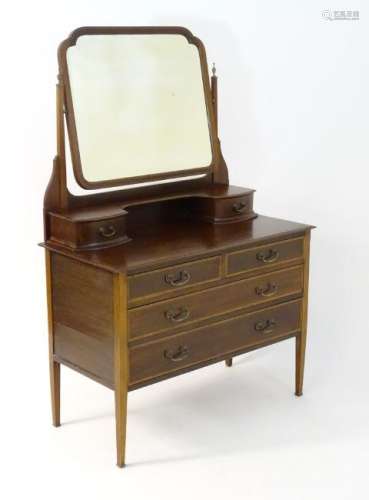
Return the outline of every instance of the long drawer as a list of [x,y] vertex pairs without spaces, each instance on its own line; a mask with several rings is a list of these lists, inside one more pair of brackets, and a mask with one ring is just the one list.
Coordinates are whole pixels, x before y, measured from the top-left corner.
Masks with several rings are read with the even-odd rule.
[[129,339],[150,335],[163,331],[169,330],[201,320],[251,306],[265,303],[269,301],[302,293],[303,275],[302,266],[274,272],[252,278],[237,281],[232,283],[211,288],[205,291],[192,293],[173,299],[159,302],[146,306],[139,307],[129,310],[128,314],[129,330]]
[[240,351],[254,345],[263,344],[269,340],[280,337],[285,337],[300,330],[301,300],[296,300],[279,305],[271,307],[251,313],[240,315],[231,319],[225,320],[203,327],[192,330],[188,333],[182,333],[171,337],[137,346],[130,349],[130,383],[135,383],[139,381],[152,378],[210,359],[220,357],[225,354]]

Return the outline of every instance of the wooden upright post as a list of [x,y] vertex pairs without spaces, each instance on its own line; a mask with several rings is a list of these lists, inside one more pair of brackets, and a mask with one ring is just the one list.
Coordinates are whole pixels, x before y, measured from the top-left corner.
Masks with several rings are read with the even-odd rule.
[[59,173],[59,192],[60,208],[64,209],[68,207],[68,201],[67,180],[66,167],[65,144],[64,110],[64,87],[59,74],[58,76],[58,82],[56,86],[56,120],[57,142],[57,153]]
[[217,85],[217,80],[215,63],[214,62],[212,67],[211,86],[211,91],[212,101],[214,112],[215,121],[216,133],[218,137],[218,106]]
[[211,86],[211,99],[213,108],[215,127],[216,142],[212,147],[217,149],[219,160],[214,166],[213,171],[213,182],[217,184],[228,185],[229,183],[227,166],[223,157],[221,150],[220,142],[218,134],[218,78],[216,74],[216,68],[214,62],[212,67]]

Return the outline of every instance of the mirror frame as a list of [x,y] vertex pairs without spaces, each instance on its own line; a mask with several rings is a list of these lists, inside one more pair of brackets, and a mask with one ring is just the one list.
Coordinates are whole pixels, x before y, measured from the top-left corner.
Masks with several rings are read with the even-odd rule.
[[[221,158],[218,139],[209,79],[209,74],[205,48],[201,40],[193,35],[189,30],[183,27],[172,26],[168,27],[140,27],[81,27],[74,30],[60,45],[58,49],[59,81],[63,88],[64,111],[66,119],[74,175],[77,182],[83,189],[95,189],[145,183],[174,178],[183,178],[204,174],[212,175]],[[163,173],[96,181],[89,181],[84,177],[78,143],[78,137],[69,76],[67,60],[67,49],[77,44],[78,37],[89,35],[114,35],[117,34],[137,35],[144,34],[172,34],[185,36],[189,44],[197,46],[199,54],[205,101],[208,119],[212,158],[211,164],[207,167],[189,169]]]

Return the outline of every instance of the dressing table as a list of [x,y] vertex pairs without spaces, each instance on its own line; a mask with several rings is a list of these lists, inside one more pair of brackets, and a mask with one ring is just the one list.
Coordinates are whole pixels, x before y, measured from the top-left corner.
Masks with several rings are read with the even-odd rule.
[[[59,73],[57,88],[57,153],[44,200],[44,244],[46,259],[51,393],[53,425],[60,426],[60,366],[64,364],[115,392],[117,465],[125,465],[125,444],[128,392],[218,362],[230,367],[235,356],[295,337],[296,395],[302,396],[307,324],[308,283],[310,226],[255,214],[253,207],[254,190],[229,185],[227,167],[221,151],[217,127],[217,77],[214,69],[210,79],[203,43],[184,27],[86,27],[76,29],[60,46],[58,51]],[[85,194],[72,194],[67,177],[65,134],[65,122],[67,126],[74,177]]]

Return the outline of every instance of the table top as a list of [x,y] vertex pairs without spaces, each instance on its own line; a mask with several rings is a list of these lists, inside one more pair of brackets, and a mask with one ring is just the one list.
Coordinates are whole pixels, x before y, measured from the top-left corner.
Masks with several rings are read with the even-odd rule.
[[112,272],[125,272],[129,275],[204,257],[215,255],[227,251],[239,249],[302,235],[314,226],[259,215],[254,219],[237,223],[217,224],[187,220],[177,223],[172,222],[144,225],[135,230],[135,234],[128,234],[132,239],[128,242],[112,248],[96,250],[74,251],[50,242],[40,244],[45,248]]

